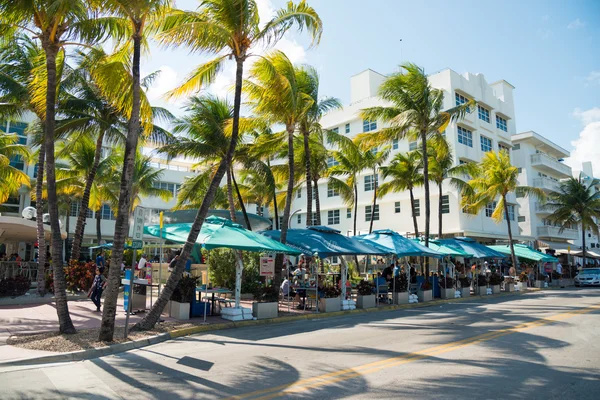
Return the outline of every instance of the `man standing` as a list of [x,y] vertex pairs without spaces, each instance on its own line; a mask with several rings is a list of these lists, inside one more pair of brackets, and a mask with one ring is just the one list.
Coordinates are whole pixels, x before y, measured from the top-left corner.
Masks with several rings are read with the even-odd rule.
[[96,264],[97,268],[99,268],[101,272],[104,272],[105,264],[105,260],[103,254],[103,250],[101,249],[96,258]]
[[139,278],[143,278],[144,277],[144,273],[146,266],[147,263],[146,256],[145,254],[142,254],[137,266],[138,272],[138,276]]

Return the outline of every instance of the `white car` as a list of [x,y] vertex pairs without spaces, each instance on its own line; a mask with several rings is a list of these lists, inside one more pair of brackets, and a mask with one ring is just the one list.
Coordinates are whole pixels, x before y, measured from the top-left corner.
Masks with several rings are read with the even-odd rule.
[[600,285],[600,268],[584,268],[581,272],[576,275],[574,279],[575,286],[583,286]]

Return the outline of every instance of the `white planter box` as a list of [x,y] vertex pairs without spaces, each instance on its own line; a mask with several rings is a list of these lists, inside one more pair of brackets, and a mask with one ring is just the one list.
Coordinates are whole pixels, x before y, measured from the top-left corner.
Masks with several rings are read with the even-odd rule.
[[486,296],[487,294],[487,286],[478,286],[478,294],[481,296]]
[[419,302],[427,302],[432,301],[432,290],[423,291],[419,290],[417,293]]
[[461,297],[466,298],[466,297],[470,297],[470,287],[465,287],[467,288],[461,288]]
[[269,319],[278,317],[278,302],[252,302],[252,314],[254,318],[261,319]]
[[335,298],[320,298],[319,301],[319,311],[322,312],[331,312],[340,311],[341,309],[341,297],[337,297]]
[[358,295],[357,298],[357,308],[361,309],[372,308],[376,307],[376,295]]
[[454,298],[455,289],[453,288],[449,288],[443,289],[445,288],[440,288],[441,294],[441,298],[444,299],[450,299]]
[[395,292],[397,293],[393,293],[393,304],[408,304],[409,302],[409,293],[407,292]]
[[500,285],[491,285],[492,290],[492,294],[499,294],[500,292]]
[[522,291],[526,291],[528,287],[527,284],[527,282],[520,282],[517,284],[519,284],[521,292]]
[[169,316],[172,318],[179,320],[190,320],[190,309],[191,303],[180,303],[175,301],[171,301]]
[[535,287],[538,288],[544,288],[544,285],[545,281],[541,280],[536,280],[535,283]]
[[513,283],[505,283],[504,286],[504,291],[507,292],[513,292],[515,291]]

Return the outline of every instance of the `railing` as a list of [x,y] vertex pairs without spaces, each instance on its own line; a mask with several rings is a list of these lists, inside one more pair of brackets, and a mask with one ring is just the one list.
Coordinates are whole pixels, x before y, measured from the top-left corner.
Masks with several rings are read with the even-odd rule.
[[574,240],[578,239],[579,235],[578,230],[574,229],[565,229],[561,231],[559,227],[551,226],[537,226],[537,233],[539,237],[546,237],[561,238],[569,240]]
[[550,190],[553,191],[558,191],[560,184],[558,181],[555,181],[548,178],[536,178],[534,179],[533,180],[533,186],[537,188]]
[[552,169],[562,174],[567,176],[571,176],[571,168],[555,159],[545,154],[541,153],[531,154],[531,162],[532,166],[544,166]]
[[553,212],[547,206],[541,203],[537,202],[535,204],[535,209],[537,213],[546,214],[550,214]]
[[14,277],[18,275],[22,275],[30,278],[33,283],[37,279],[38,266],[38,262],[16,261],[2,261],[0,264],[0,279],[5,278]]

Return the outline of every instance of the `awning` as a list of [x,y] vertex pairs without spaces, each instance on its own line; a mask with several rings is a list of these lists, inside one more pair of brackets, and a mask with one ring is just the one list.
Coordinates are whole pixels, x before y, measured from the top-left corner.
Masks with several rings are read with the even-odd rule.
[[[37,242],[37,225],[36,221],[25,219],[21,217],[4,216],[0,216],[0,243],[17,242],[28,242],[33,243]],[[49,224],[44,224],[45,236],[46,240],[51,240],[51,228]],[[66,232],[61,231],[61,237],[66,240]]]
[[457,238],[447,239],[442,239],[438,240],[438,242],[452,249],[459,250],[467,253],[472,254],[472,258],[507,258],[504,254],[492,249],[489,247],[484,245],[477,242],[473,239],[465,237],[461,237]]
[[356,236],[355,238],[363,243],[379,247],[399,257],[412,256],[418,256],[439,258],[443,258],[445,255],[402,236],[396,232],[388,229],[374,231],[370,234]]
[[579,249],[575,246],[572,244],[568,242],[557,242],[542,240],[538,240],[538,247],[541,248],[548,248],[554,250],[564,250],[568,251],[569,247],[570,247],[572,252],[574,251],[578,251]]
[[[522,244],[513,244],[514,248],[515,254],[518,258],[522,258],[538,262],[558,262],[558,259],[550,255],[542,253],[527,246]],[[511,255],[510,247],[507,245],[495,245],[493,246],[487,246],[492,249],[507,255]]]
[[[312,226],[305,229],[289,229],[287,232],[286,244],[301,251],[305,254],[310,255],[317,253],[320,257],[325,258],[333,256],[354,255],[387,255],[392,253],[388,250],[363,243],[352,237],[348,237],[340,234],[340,231],[324,226]],[[280,238],[280,230],[268,230],[260,233],[278,241]]]
[[[450,247],[445,245],[441,243],[437,240],[429,240],[429,247],[430,249],[443,254],[446,256],[459,257],[469,258],[473,257],[473,254],[468,253],[460,247]],[[414,241],[418,241],[420,244],[424,245],[424,239],[413,239]]]

